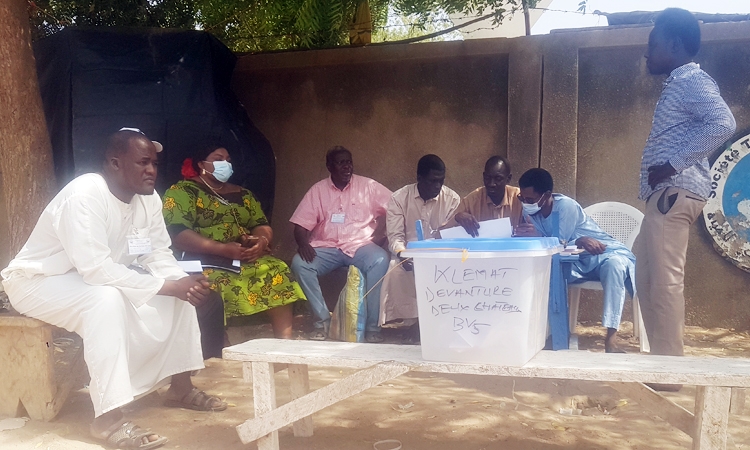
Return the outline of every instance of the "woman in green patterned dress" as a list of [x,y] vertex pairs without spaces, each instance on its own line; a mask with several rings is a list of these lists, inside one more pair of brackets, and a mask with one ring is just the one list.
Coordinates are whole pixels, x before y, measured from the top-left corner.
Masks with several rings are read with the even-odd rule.
[[286,263],[270,255],[270,247],[273,237],[272,230],[258,202],[250,191],[227,182],[232,171],[229,153],[225,148],[214,145],[208,147],[191,159],[184,161],[182,174],[186,179],[177,183],[165,192],[163,202],[164,218],[175,249],[200,255],[217,256],[227,261],[241,260],[240,273],[219,269],[205,269],[204,273],[210,281],[212,289],[220,293],[224,301],[225,317],[244,316],[268,311],[276,338],[292,338],[292,303],[305,298],[299,284],[290,278],[291,274]]

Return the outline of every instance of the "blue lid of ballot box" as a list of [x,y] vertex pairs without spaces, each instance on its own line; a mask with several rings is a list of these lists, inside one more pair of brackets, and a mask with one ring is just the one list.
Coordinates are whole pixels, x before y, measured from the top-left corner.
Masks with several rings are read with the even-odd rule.
[[531,237],[527,238],[515,237],[513,238],[468,238],[446,239],[435,239],[407,242],[407,249],[465,249],[471,251],[519,251],[551,249],[560,246],[559,239],[554,237]]

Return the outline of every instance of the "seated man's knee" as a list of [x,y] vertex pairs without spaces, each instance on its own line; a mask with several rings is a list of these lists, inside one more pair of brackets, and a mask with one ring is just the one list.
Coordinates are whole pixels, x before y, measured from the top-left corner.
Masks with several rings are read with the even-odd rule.
[[103,321],[112,324],[124,318],[127,312],[127,308],[130,303],[118,289],[110,286],[94,286],[88,294],[93,300],[89,303],[84,314],[99,322]]
[[627,266],[625,258],[619,255],[613,255],[602,262],[602,268],[607,269],[611,271],[624,272]]
[[368,265],[372,267],[385,267],[387,268],[390,262],[390,256],[388,252],[380,247],[373,244],[373,247],[368,255],[369,257]]
[[627,273],[628,261],[623,257],[619,255],[613,255],[602,262],[599,270],[600,278],[603,281],[610,279],[625,279]]

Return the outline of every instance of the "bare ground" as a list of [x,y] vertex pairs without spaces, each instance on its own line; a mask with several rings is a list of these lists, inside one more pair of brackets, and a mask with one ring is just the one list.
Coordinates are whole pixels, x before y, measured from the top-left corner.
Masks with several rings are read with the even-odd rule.
[[[401,442],[403,450],[558,449],[690,449],[691,439],[636,403],[620,395],[604,383],[563,380],[531,380],[462,375],[415,374],[399,377],[313,415],[316,434],[310,438],[294,438],[290,426],[280,431],[281,448],[287,450],[372,449],[375,442],[394,438]],[[206,413],[161,407],[163,390],[136,401],[126,411],[127,418],[169,437],[170,441],[164,449],[255,449],[255,444],[241,445],[234,427],[253,415],[252,386],[242,382],[241,363],[211,359],[195,378],[196,386],[222,397],[231,405],[226,412]],[[104,448],[88,435],[88,424],[93,417],[93,409],[86,390],[73,392],[57,418],[49,423],[30,421],[19,429],[0,431],[0,448],[26,450],[99,449]],[[734,357],[750,357],[750,335],[729,330],[688,327],[686,331],[687,354]],[[728,449],[750,449],[750,411],[730,416]],[[580,348],[584,351],[603,351],[603,330],[595,326],[579,326]],[[231,329],[232,342],[270,336],[270,325],[254,324]],[[346,376],[350,371],[310,368],[311,389],[318,388]],[[692,411],[694,388],[687,385],[681,392],[665,395]],[[284,370],[276,374],[280,405],[288,401],[288,379]],[[637,343],[632,337],[632,324],[624,322],[622,334],[627,351],[637,353]],[[399,331],[389,331],[389,341],[399,341]],[[581,410],[581,415],[568,415],[566,410]],[[393,449],[394,445],[379,445],[380,450]]]

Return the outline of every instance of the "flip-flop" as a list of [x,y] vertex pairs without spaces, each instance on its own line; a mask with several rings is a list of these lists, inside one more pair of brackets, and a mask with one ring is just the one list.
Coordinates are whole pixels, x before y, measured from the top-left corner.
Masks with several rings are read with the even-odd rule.
[[309,334],[308,337],[309,340],[319,341],[323,341],[327,339],[327,333],[326,335],[324,328],[319,328],[321,329],[316,329]]
[[144,442],[144,438],[158,434],[152,432],[148,429],[144,429],[129,421],[125,421],[119,424],[116,424],[106,431],[107,435],[104,441],[107,446],[114,449],[130,449],[145,450],[154,449],[162,446],[168,442],[167,438],[163,436],[154,441]]
[[[228,406],[226,402],[221,401],[218,397],[209,395],[195,387],[192,390],[180,399],[166,399],[163,404],[168,407],[172,407],[190,409],[198,411],[212,411],[216,412],[226,410]],[[219,404],[212,406],[211,405],[214,399],[219,400]]]
[[381,343],[385,340],[381,332],[366,332],[365,335],[365,342],[370,343]]

